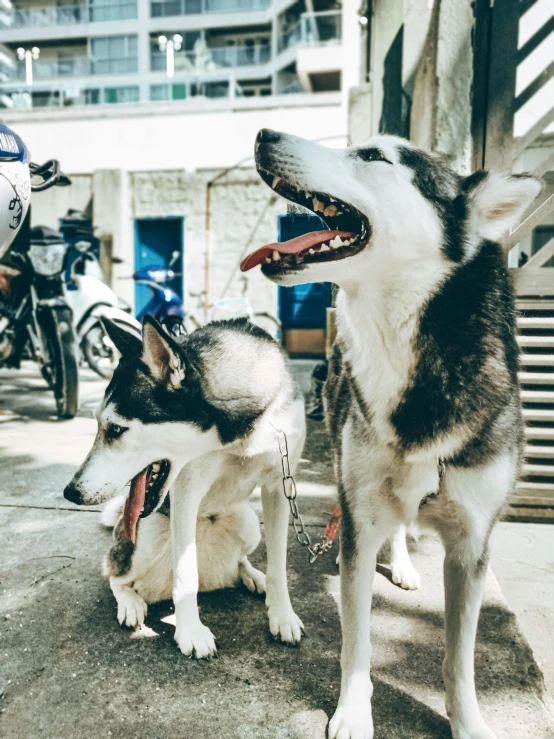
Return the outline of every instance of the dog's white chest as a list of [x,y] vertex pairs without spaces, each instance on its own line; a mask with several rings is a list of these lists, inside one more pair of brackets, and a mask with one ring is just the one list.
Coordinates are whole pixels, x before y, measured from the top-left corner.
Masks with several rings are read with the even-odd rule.
[[391,413],[400,401],[409,381],[410,374],[415,362],[412,339],[415,330],[416,316],[401,316],[393,310],[388,314],[377,306],[369,304],[356,306],[353,312],[351,304],[346,311],[337,306],[339,311],[339,326],[342,336],[348,337],[344,358],[351,370],[353,378],[371,413],[372,425],[380,437],[387,443],[394,441],[395,436],[390,420]]

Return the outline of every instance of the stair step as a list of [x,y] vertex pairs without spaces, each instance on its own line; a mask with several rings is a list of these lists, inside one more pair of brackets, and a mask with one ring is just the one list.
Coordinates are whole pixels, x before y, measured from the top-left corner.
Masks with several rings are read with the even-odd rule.
[[550,355],[544,354],[520,354],[520,364],[522,367],[537,366],[554,366],[554,354]]
[[530,372],[519,372],[518,374],[519,382],[523,385],[554,385],[554,373]]
[[530,317],[518,316],[517,323],[518,328],[525,329],[554,329],[554,317],[542,316]]
[[554,347],[554,336],[535,336],[517,335],[517,341],[520,346],[552,348]]
[[520,394],[523,402],[528,403],[550,403],[554,404],[554,391],[545,391],[529,390],[523,389]]
[[548,477],[552,477],[553,482],[554,484],[554,465],[540,464],[534,464],[524,463],[522,469],[522,476]]
[[524,448],[524,455],[526,459],[532,458],[536,459],[540,458],[554,460],[554,446],[548,446],[526,445]]
[[[525,435],[528,440],[549,440],[554,441],[554,428],[535,427],[525,426]],[[554,421],[554,414],[553,419]]]
[[538,300],[527,299],[523,300],[516,300],[516,307],[518,311],[523,311],[527,310],[536,311],[554,311],[554,301],[548,300]]
[[554,409],[543,409],[523,408],[523,417],[525,421],[554,422]]

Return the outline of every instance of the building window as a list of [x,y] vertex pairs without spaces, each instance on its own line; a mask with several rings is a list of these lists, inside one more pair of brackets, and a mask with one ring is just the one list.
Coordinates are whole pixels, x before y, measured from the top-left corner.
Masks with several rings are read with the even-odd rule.
[[100,22],[136,19],[138,16],[137,0],[89,0],[89,17],[91,22]]
[[163,17],[203,13],[202,0],[152,0],[151,5],[151,17]]
[[129,86],[125,87],[104,88],[104,103],[110,104],[119,103],[135,103],[139,102],[140,96],[139,86]]
[[185,100],[187,97],[187,88],[186,84],[157,84],[155,85],[151,85],[150,90],[150,101],[156,101]]
[[132,73],[138,71],[138,41],[136,35],[122,36],[98,37],[90,39],[91,74],[111,74]]
[[200,85],[199,94],[209,98],[214,98],[229,97],[229,81],[217,81],[215,82],[207,82]]
[[84,89],[84,99],[85,105],[95,105],[100,104],[100,89]]

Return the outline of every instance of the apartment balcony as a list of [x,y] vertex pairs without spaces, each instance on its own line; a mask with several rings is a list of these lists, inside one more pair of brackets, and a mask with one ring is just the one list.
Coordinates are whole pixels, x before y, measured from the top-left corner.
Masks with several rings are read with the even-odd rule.
[[297,80],[281,87],[281,92],[297,92],[300,88],[306,92],[333,92],[341,89],[341,75],[344,62],[344,49],[342,43],[342,11],[323,11],[302,14],[296,23],[283,30],[279,37],[278,44],[279,59],[285,71],[293,68]]
[[41,7],[21,8],[14,7],[10,12],[4,12],[0,18],[0,27],[5,29],[30,28],[46,28],[54,26],[71,26],[89,23],[136,19],[138,15],[138,9],[137,0],[104,0],[104,3],[98,3],[67,6],[50,5]]
[[[236,46],[215,48],[204,48],[193,51],[183,52],[175,52],[175,72],[211,72],[220,69],[266,64],[271,58],[271,50],[269,45],[254,45],[241,47]],[[166,56],[164,52],[151,52],[151,71],[166,71]]]
[[[76,57],[71,59],[44,61],[34,61],[32,67],[33,73],[33,77],[36,82],[55,80],[63,78],[85,77],[91,75],[91,61],[86,57]],[[26,74],[24,64],[19,64],[13,81],[25,82]]]
[[162,17],[179,16],[195,14],[231,12],[244,12],[267,9],[271,4],[271,0],[151,0],[151,18]]
[[324,12],[306,13],[302,14],[297,23],[290,26],[281,33],[278,43],[279,52],[299,46],[320,46],[339,45],[342,40],[342,11],[322,11]]

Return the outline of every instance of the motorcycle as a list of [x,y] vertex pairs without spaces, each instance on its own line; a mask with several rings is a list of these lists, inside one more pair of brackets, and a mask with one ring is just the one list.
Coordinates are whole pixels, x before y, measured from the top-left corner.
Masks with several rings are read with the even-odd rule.
[[[153,265],[142,268],[133,273],[132,278],[136,283],[148,286],[152,292],[152,298],[140,312],[137,318],[141,323],[146,315],[150,315],[156,318],[165,329],[171,334],[178,335],[186,332],[185,325],[185,313],[183,300],[168,284],[181,274],[176,272],[172,268],[180,257],[180,253],[175,251],[167,268]],[[114,264],[124,264],[123,260],[116,257],[111,259]]]
[[119,355],[103,326],[101,318],[107,318],[140,337],[141,333],[141,325],[133,316],[129,315],[131,309],[100,279],[101,273],[100,267],[95,257],[89,250],[91,246],[91,242],[81,241],[74,245],[80,253],[71,266],[71,279],[66,285],[66,299],[73,312],[73,321],[78,343],[84,358],[90,367],[103,378],[110,378],[119,360]]
[[[55,233],[41,227],[30,228],[30,208],[11,248],[6,264],[0,265],[0,365],[19,367],[22,356],[30,355],[39,365],[44,378],[54,393],[58,417],[62,419],[74,418],[78,409],[78,362],[71,310],[64,296],[63,276],[67,257],[67,244]],[[31,164],[31,190],[35,192],[44,190],[55,185],[64,186],[71,184],[70,179],[61,173],[58,162],[52,160],[41,166]]]

